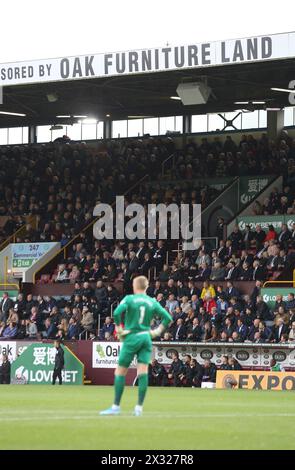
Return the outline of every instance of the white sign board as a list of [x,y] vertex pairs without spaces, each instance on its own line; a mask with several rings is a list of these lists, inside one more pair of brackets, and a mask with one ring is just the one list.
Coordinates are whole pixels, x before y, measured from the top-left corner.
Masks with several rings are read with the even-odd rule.
[[131,50],[123,52],[103,53],[91,55],[76,56],[0,64],[0,86],[68,80],[136,74],[193,68],[214,66],[270,60],[295,57],[295,32],[221,41],[207,42],[140,50]]
[[45,254],[50,250],[57,245],[57,242],[41,242],[39,243],[23,243],[11,244],[11,259],[12,269],[13,273],[22,273],[31,267],[36,262]]
[[2,364],[2,355],[4,354],[8,356],[8,360],[11,362],[15,360],[16,356],[16,342],[7,340],[8,341],[0,341],[0,364]]
[[[118,342],[93,342],[92,351],[92,368],[111,368],[115,369],[117,367],[120,351],[122,347],[122,343]],[[130,367],[135,367],[137,362],[133,361]]]

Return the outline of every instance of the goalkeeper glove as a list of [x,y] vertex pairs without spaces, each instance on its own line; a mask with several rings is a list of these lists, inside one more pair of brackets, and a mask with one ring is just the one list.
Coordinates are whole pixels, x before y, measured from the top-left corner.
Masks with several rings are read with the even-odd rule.
[[129,330],[123,330],[125,329],[121,326],[117,326],[116,329],[116,333],[120,341],[122,341],[125,336],[131,331]]
[[161,336],[165,329],[164,325],[162,324],[160,324],[156,329],[150,330],[150,334],[152,338],[153,339]]

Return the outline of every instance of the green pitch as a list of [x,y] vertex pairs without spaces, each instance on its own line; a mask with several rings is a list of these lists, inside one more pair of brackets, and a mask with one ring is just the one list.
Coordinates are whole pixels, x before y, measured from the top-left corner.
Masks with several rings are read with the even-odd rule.
[[292,392],[190,389],[180,388],[150,388],[146,400],[144,416],[136,418],[131,415],[137,396],[137,388],[127,387],[123,398],[122,407],[123,414],[118,417],[99,417],[98,411],[107,407],[112,403],[113,391],[111,387],[84,386],[63,387],[42,386],[0,385],[1,406],[0,423],[1,428],[0,449],[185,449],[295,449],[295,394]]

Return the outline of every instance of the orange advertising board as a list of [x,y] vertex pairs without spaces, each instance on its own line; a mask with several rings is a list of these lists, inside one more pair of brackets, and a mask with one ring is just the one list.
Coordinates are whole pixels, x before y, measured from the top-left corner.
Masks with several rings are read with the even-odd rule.
[[237,371],[233,371],[219,370],[217,373],[216,384],[216,388],[234,388],[260,390],[295,390],[295,372],[248,371],[247,370]]

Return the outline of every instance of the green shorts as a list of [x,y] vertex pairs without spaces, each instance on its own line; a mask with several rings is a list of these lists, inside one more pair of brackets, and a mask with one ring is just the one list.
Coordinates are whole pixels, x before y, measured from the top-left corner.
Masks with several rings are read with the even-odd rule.
[[131,333],[127,335],[123,343],[120,353],[118,362],[120,367],[128,368],[136,355],[137,358],[137,362],[143,364],[147,364],[147,365],[151,362],[152,350],[152,341],[149,332],[141,332],[139,333]]

